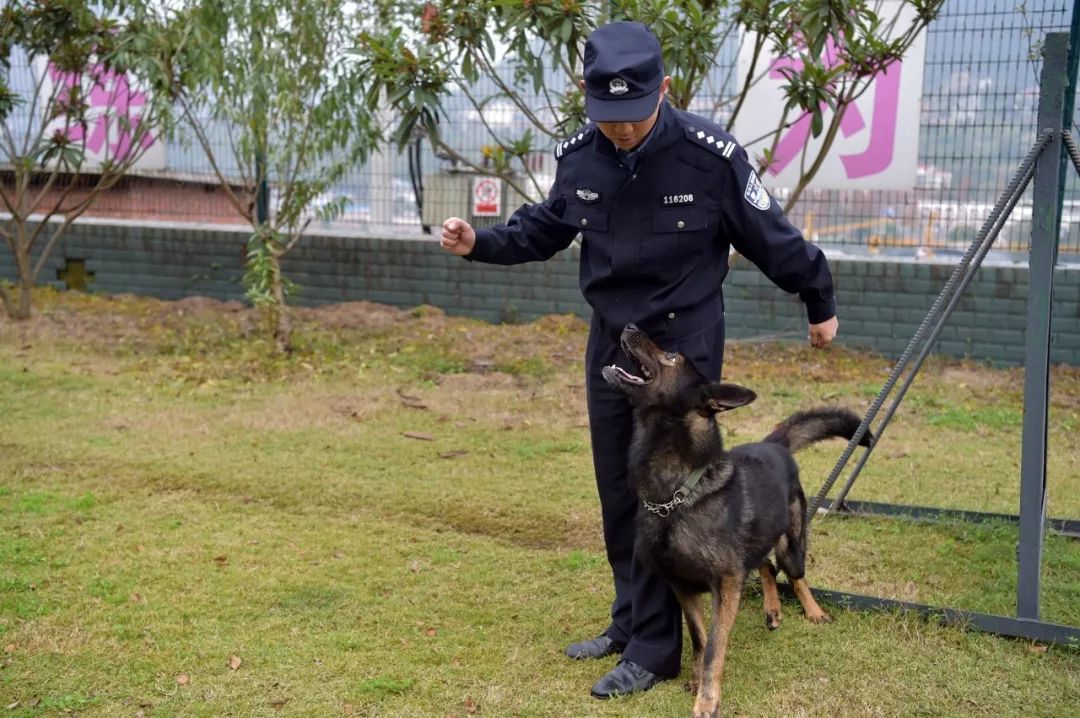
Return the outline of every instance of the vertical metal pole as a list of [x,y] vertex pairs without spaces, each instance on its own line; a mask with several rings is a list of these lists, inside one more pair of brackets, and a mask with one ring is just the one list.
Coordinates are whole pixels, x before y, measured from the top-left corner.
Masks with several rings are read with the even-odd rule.
[[268,223],[268,184],[266,174],[266,163],[265,152],[259,148],[256,152],[255,163],[257,180],[255,209],[256,221],[258,225],[262,226]]
[[1018,555],[1017,618],[1037,620],[1039,616],[1040,585],[1045,516],[1047,436],[1049,379],[1049,353],[1054,269],[1056,265],[1066,164],[1061,135],[1068,92],[1076,92],[1068,83],[1069,34],[1052,32],[1046,38],[1040,88],[1038,127],[1040,132],[1048,128],[1055,133],[1040,156],[1034,178],[1032,239],[1029,260],[1029,284],[1026,338],[1023,432],[1020,498],[1020,529]]

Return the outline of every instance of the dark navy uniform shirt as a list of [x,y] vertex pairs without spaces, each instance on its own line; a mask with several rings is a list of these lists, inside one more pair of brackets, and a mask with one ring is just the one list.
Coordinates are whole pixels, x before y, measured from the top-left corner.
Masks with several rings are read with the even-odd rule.
[[835,315],[832,279],[825,256],[819,248],[805,241],[761,184],[745,152],[730,135],[713,123],[664,103],[650,135],[636,155],[633,169],[627,166],[612,143],[591,123],[557,146],[558,171],[547,201],[519,208],[504,225],[476,230],[477,242],[468,259],[503,265],[545,260],[569,245],[580,231],[582,236],[580,286],[585,299],[607,324],[619,328],[632,321],[657,338],[684,338],[710,328],[723,318],[722,282],[727,273],[730,246],[751,261],[775,284],[805,301],[809,323],[820,323]]

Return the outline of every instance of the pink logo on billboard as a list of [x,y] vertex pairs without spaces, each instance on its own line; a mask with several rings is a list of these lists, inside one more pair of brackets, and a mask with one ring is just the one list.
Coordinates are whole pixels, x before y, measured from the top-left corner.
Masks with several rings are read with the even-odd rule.
[[[68,139],[74,142],[85,141],[87,152],[98,153],[107,152],[110,159],[116,162],[123,162],[137,149],[144,150],[154,143],[155,137],[149,132],[142,133],[136,146],[135,142],[141,115],[140,110],[147,105],[146,94],[131,87],[126,74],[112,71],[99,64],[93,64],[85,71],[92,84],[86,100],[89,106],[86,125],[73,124],[67,127],[66,132]],[[60,71],[50,62],[47,69],[50,78],[57,87],[56,94],[59,104],[63,106],[72,89],[83,84],[80,74]]]
[[[896,136],[902,62],[895,61],[873,80],[874,100],[869,129],[869,140],[866,149],[860,153],[839,156],[848,179],[857,179],[881,173],[892,163]],[[807,114],[790,127],[777,144],[774,158],[767,171],[776,176],[799,156],[810,138],[812,117]],[[867,129],[867,124],[858,106],[853,103],[848,105],[840,121],[840,134],[847,139]],[[803,64],[799,59],[779,58],[770,67],[769,75],[770,79],[786,79],[786,71],[800,72]],[[825,63],[828,68],[840,63],[835,43],[830,39],[826,46]],[[823,111],[828,106],[822,103]]]

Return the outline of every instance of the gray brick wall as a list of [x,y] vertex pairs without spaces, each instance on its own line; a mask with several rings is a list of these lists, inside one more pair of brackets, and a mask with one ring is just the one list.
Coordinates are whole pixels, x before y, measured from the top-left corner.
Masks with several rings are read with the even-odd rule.
[[[312,235],[286,259],[286,272],[300,287],[299,303],[307,305],[350,300],[364,300],[406,307],[429,303],[446,311],[492,321],[526,322],[549,313],[573,313],[587,317],[589,311],[577,290],[578,252],[574,247],[544,263],[502,267],[470,263],[442,252],[434,238],[394,239],[384,237]],[[83,259],[94,276],[90,290],[107,293],[129,292],[171,299],[194,295],[243,300],[242,276],[247,232],[241,228],[175,226],[152,224],[82,222],[72,227],[45,267],[40,282],[64,286],[56,278],[66,259]],[[831,259],[840,311],[840,343],[896,357],[910,340],[954,268],[950,264],[836,256]],[[1023,362],[1028,271],[1025,267],[984,265],[941,334],[937,352],[1005,364]],[[741,256],[726,282],[725,299],[729,337],[784,337],[801,341],[805,335],[805,316],[797,299],[778,290]],[[1053,362],[1080,365],[1080,268],[1060,268],[1056,271],[1052,355]],[[0,278],[14,279],[13,259],[5,250],[0,256]]]

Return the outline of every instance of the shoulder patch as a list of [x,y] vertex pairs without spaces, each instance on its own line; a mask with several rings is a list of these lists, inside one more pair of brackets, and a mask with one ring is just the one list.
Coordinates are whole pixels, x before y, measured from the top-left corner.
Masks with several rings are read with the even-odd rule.
[[595,130],[594,126],[586,126],[565,140],[560,142],[555,146],[554,153],[556,159],[560,160],[569,153],[587,144]]
[[685,126],[686,137],[692,142],[707,149],[724,158],[730,160],[738,145],[732,140],[725,140],[719,137],[716,132],[690,125]]

